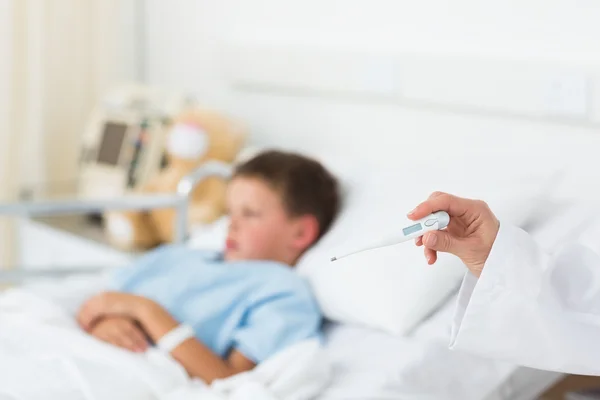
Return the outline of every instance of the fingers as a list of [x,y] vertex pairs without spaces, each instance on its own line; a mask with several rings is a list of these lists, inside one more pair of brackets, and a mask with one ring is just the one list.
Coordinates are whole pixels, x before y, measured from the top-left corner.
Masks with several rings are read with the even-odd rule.
[[80,310],[77,316],[77,321],[84,330],[89,331],[92,327],[93,323],[96,318],[95,314],[91,308],[90,303],[86,303]]
[[108,335],[109,337],[109,343],[113,344],[131,351],[134,351],[134,344],[132,340],[128,336],[123,334],[119,329],[111,331]]
[[123,333],[127,338],[133,351],[145,351],[147,348],[147,343],[143,333],[137,326],[135,326],[133,322],[129,322],[123,329]]
[[78,315],[78,322],[82,329],[83,329],[88,332],[90,331],[99,319],[101,319],[102,315],[100,315],[90,312],[83,312]]
[[424,249],[424,254],[427,261],[428,265],[430,265],[434,264],[437,260],[437,253],[436,251],[426,247]]
[[[430,265],[434,264],[437,260],[437,252],[434,250],[430,248],[426,247],[424,247],[424,254],[428,264]],[[415,240],[415,244],[418,246],[423,246],[423,237],[421,236],[422,237],[417,237]]]
[[[430,265],[434,264],[437,260],[437,251],[433,249],[428,247],[424,247],[424,255],[426,259],[428,264]],[[423,246],[424,242],[423,237],[419,237],[415,239],[415,244],[418,246]]]
[[128,350],[136,352],[142,352],[146,350],[148,346],[146,339],[141,329],[131,320],[115,318],[110,318],[101,321],[93,328],[92,335],[103,341]]
[[472,207],[472,200],[462,198],[442,192],[434,192],[428,199],[420,204],[408,214],[408,218],[412,220],[420,219],[432,213],[439,211],[446,211],[452,217],[463,215]]
[[146,350],[147,344],[140,330],[135,326],[133,322],[126,320],[117,320],[113,325],[110,334],[110,342],[116,345],[135,352],[141,352]]
[[117,344],[123,347],[132,351],[137,351],[137,344],[134,336],[131,332],[126,324],[121,324],[117,329],[115,333],[115,337],[117,341]]
[[79,324],[84,330],[88,331],[91,329],[95,322],[99,320],[104,314],[103,310],[105,307],[105,298],[103,294],[99,294],[91,298],[85,302],[79,311],[77,316],[77,320]]
[[432,250],[437,252],[441,252],[450,253],[460,257],[460,256],[464,251],[464,245],[463,240],[454,236],[447,232],[443,231],[433,231],[431,232],[427,232],[423,237],[423,243],[425,247]]

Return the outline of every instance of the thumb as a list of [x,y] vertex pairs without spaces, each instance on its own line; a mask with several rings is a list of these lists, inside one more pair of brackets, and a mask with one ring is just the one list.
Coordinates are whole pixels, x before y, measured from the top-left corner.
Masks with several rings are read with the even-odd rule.
[[454,237],[446,231],[433,231],[425,234],[423,238],[423,243],[426,247],[436,251],[454,254],[454,255],[458,256],[462,249],[462,245],[461,240]]

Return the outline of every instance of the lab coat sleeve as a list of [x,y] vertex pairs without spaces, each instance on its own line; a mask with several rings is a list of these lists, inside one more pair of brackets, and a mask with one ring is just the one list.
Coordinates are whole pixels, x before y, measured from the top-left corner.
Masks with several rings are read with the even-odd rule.
[[597,228],[584,232],[573,241],[554,251],[544,251],[528,233],[516,227],[502,225],[482,273],[479,279],[469,273],[465,276],[459,293],[457,306],[453,321],[450,348],[457,350],[463,350],[480,355],[538,369],[586,375],[600,375],[600,257],[596,243],[600,243],[600,233]]

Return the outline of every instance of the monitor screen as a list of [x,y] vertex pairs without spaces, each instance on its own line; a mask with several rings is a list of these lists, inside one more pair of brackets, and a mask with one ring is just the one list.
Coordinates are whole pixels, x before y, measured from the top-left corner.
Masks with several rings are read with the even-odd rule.
[[97,161],[99,163],[114,166],[118,164],[122,146],[125,140],[128,124],[109,122],[105,124],[98,152]]

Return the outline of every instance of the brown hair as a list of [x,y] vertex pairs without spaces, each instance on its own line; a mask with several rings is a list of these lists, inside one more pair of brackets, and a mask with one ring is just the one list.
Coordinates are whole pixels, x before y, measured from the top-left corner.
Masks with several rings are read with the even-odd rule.
[[264,181],[281,195],[286,210],[291,216],[311,215],[315,216],[319,225],[319,233],[316,242],[329,230],[339,210],[340,205],[338,183],[336,178],[318,161],[296,153],[273,150],[261,153],[240,165],[235,169],[233,177],[251,177],[258,178]]

